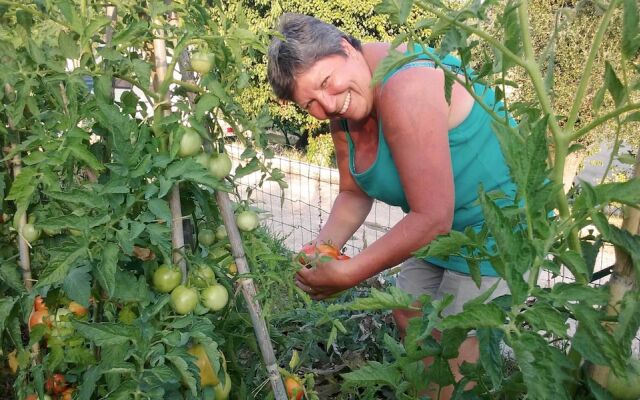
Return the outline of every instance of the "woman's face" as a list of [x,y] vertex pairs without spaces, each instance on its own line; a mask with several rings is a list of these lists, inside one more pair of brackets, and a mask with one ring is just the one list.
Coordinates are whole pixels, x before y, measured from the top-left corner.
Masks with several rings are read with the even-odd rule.
[[334,55],[323,58],[314,63],[310,68],[296,77],[296,87],[294,91],[294,101],[311,115],[320,120],[339,118],[354,120],[362,120],[370,114],[373,106],[373,91],[370,85],[372,75],[362,54],[345,41],[343,41],[347,55]]

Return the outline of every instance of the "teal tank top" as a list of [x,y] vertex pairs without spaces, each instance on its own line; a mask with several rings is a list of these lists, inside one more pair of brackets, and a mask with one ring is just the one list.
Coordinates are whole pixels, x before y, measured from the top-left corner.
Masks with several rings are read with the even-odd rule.
[[[486,192],[500,190],[508,196],[498,202],[499,206],[512,205],[517,189],[512,181],[495,133],[493,132],[491,116],[476,102],[466,119],[459,125],[448,132],[455,191],[454,215],[452,229],[463,232],[466,227],[471,227],[478,232],[485,221],[478,200],[478,186],[482,184]],[[355,149],[349,133],[347,124],[344,119],[341,124],[345,130],[348,143],[350,173],[361,189],[371,197],[391,205],[401,207],[406,213],[410,210],[392,155],[384,137],[381,120],[378,121],[378,148],[376,160],[367,170],[357,173],[355,169]],[[459,256],[451,256],[445,259],[430,257],[425,260],[437,266],[469,274],[469,268],[465,259]],[[495,91],[480,84],[474,84],[474,91],[484,102],[498,114],[504,116],[503,105],[495,102]],[[434,62],[426,59],[412,62],[403,66],[387,75],[382,85],[395,73],[403,69],[419,66],[436,67]],[[480,262],[480,273],[485,276],[497,276],[496,272],[488,261]],[[452,56],[447,56],[442,61],[448,68],[460,70],[460,61]],[[492,246],[494,241],[490,238],[487,245]],[[515,121],[510,118],[510,123],[515,126]]]

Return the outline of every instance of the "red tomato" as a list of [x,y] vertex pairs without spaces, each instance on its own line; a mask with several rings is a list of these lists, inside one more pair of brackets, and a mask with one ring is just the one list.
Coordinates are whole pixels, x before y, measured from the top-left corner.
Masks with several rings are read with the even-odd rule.
[[340,251],[332,245],[330,244],[325,243],[317,245],[317,249],[321,256],[324,255],[328,256],[332,258],[337,259],[340,254]]
[[47,379],[45,386],[46,391],[51,394],[59,394],[63,393],[66,389],[66,382],[63,374],[56,373]]
[[30,332],[34,326],[40,324],[45,323],[50,326],[51,322],[48,317],[49,317],[49,313],[47,309],[45,309],[34,311],[30,314],[28,325]]
[[43,310],[47,310],[44,300],[41,296],[36,296],[35,300],[34,301],[34,309],[37,311]]
[[285,385],[287,393],[289,400],[301,400],[304,394],[304,390],[302,385],[300,381],[296,378],[291,376],[285,377]]
[[72,313],[78,317],[81,317],[87,315],[88,311],[89,310],[85,307],[74,301],[71,301],[68,306],[68,308]]

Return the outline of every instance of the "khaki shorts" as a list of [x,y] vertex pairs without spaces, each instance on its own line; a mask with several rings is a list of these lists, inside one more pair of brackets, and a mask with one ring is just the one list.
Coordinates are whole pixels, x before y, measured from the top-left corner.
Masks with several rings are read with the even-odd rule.
[[488,300],[510,293],[507,283],[499,277],[483,276],[479,289],[473,281],[470,275],[461,273],[436,266],[422,260],[412,257],[404,262],[396,279],[396,286],[408,293],[415,296],[426,294],[430,295],[433,300],[441,300],[446,293],[454,296],[454,300],[443,312],[443,317],[461,312],[466,302],[477,297],[488,290],[499,280],[498,285]]

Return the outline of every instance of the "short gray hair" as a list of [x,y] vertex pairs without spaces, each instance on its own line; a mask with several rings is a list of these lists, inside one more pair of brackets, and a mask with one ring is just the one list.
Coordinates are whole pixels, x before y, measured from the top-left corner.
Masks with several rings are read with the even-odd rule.
[[313,17],[292,13],[285,13],[280,17],[278,30],[285,38],[273,37],[268,52],[268,63],[267,72],[268,80],[276,96],[283,100],[293,100],[293,94],[295,87],[295,79],[296,75],[304,72],[317,61],[325,57],[336,55],[347,56],[340,41],[345,38],[356,50],[361,51],[361,44],[359,40],[342,32],[334,26]]

